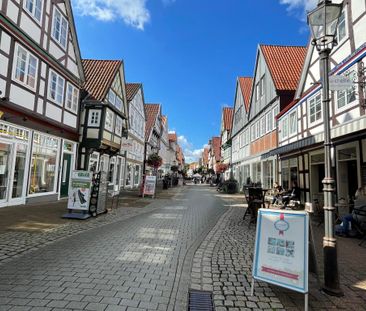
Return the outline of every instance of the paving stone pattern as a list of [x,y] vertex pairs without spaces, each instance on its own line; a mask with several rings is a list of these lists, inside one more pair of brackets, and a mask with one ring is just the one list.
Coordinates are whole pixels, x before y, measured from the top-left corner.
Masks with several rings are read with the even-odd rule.
[[160,203],[160,207],[138,216],[120,220],[116,219],[105,225],[99,225],[84,232],[67,237],[8,261],[0,265],[0,310],[179,310],[185,310],[188,287],[189,276],[184,276],[185,271],[191,270],[191,263],[195,249],[201,242],[227,208],[209,191],[199,187],[192,187],[164,203]]
[[[261,282],[255,282],[255,292],[254,297],[250,296],[252,263],[255,234],[255,225],[248,226],[249,217],[243,221],[242,219],[245,209],[238,207],[231,207],[221,218],[197,250],[193,259],[190,285],[192,289],[212,291],[216,311],[253,310],[304,310],[304,295]],[[323,294],[318,288],[315,277],[310,276],[310,285],[309,304],[310,310],[332,310],[336,309],[359,310],[366,310],[366,286],[363,287],[356,276],[348,275],[346,279],[342,274],[341,283],[348,285],[343,287],[345,294],[344,298],[336,298]],[[360,274],[365,276],[364,262],[358,261],[357,266]],[[351,279],[353,280],[353,286],[348,286]],[[365,280],[363,276],[363,285],[366,285]],[[340,260],[343,264],[348,260]],[[361,251],[358,247],[354,251]],[[230,203],[238,203],[237,200]]]

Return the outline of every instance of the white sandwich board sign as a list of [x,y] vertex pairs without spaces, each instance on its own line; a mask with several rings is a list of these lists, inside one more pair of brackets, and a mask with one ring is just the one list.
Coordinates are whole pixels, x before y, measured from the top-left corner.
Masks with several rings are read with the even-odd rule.
[[258,214],[255,247],[252,276],[253,274],[253,279],[263,281],[305,294],[308,294],[308,256],[309,252],[308,248],[309,234],[309,217],[307,213],[303,211],[295,211],[264,209],[259,209]]

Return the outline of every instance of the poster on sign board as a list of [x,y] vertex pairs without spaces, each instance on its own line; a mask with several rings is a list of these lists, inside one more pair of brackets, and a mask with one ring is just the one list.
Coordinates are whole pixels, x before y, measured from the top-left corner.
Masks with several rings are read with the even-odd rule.
[[258,214],[255,248],[255,252],[253,264],[253,278],[303,293],[308,293],[308,251],[309,229],[309,218],[307,212],[297,211],[259,209]]
[[71,210],[83,210],[88,211],[89,209],[90,194],[92,182],[92,173],[87,171],[73,171],[71,175],[70,185],[69,187],[68,204],[67,208]]
[[144,189],[143,195],[150,195],[154,196],[155,194],[156,180],[156,176],[146,176],[145,180]]

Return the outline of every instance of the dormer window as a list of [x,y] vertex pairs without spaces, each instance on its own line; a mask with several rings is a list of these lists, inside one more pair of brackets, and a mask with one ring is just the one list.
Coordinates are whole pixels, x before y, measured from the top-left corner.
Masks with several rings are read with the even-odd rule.
[[43,0],[26,0],[25,3],[25,8],[28,13],[39,23],[41,22],[42,12]]
[[66,19],[60,12],[57,8],[55,8],[53,18],[53,23],[52,36],[65,50],[66,46],[67,40],[68,27],[68,23]]

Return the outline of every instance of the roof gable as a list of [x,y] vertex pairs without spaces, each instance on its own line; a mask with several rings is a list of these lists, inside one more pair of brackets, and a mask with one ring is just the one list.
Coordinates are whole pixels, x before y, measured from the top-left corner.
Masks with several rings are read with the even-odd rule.
[[233,109],[234,108],[228,107],[224,107],[222,113],[222,129],[225,130],[230,131],[232,127]]
[[119,69],[122,65],[122,61],[116,60],[100,60],[82,59],[85,75],[85,82],[83,87],[89,94],[89,98],[100,101],[104,100],[112,84]]
[[249,113],[250,103],[251,92],[252,90],[253,78],[249,77],[240,77],[239,76],[238,81],[242,95],[244,100],[244,105],[247,113],[248,111]]
[[145,111],[146,122],[145,131],[145,140],[148,141],[150,137],[152,131],[158,117],[160,113],[160,104],[146,104],[144,105]]
[[134,97],[137,93],[138,91],[142,86],[142,84],[140,83],[126,83],[126,91],[127,101],[130,102]]
[[302,46],[287,46],[265,45],[260,45],[259,47],[262,52],[263,56],[265,60],[275,86],[276,90],[281,91],[295,91],[297,88],[304,63],[306,54],[306,47]]

